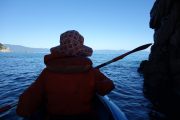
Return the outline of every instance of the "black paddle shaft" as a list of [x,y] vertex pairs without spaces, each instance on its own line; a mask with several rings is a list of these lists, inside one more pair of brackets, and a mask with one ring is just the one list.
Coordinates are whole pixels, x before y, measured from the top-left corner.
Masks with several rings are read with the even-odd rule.
[[128,55],[135,52],[146,49],[147,48],[151,45],[153,44],[151,43],[147,44],[146,44],[136,48],[130,51],[119,56],[114,58],[114,59],[111,60],[101,64],[95,67],[95,69],[98,69],[107,65],[111,63],[119,60],[122,59]]

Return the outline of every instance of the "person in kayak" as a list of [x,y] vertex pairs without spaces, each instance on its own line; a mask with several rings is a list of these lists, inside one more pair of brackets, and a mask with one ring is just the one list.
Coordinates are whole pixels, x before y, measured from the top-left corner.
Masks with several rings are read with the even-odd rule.
[[68,116],[91,115],[93,112],[93,98],[96,93],[103,96],[109,93],[114,87],[113,81],[107,77],[98,69],[92,68],[92,61],[87,57],[92,55],[93,51],[90,47],[84,45],[84,38],[78,31],[74,30],[70,30],[65,32],[60,35],[60,45],[57,46],[50,49],[50,54],[44,56],[44,62],[46,66],[39,76],[32,85],[28,88],[20,95],[19,100],[16,111],[18,115],[24,117],[28,117],[37,112],[42,105],[45,106],[46,112],[46,117],[50,118],[62,116]]

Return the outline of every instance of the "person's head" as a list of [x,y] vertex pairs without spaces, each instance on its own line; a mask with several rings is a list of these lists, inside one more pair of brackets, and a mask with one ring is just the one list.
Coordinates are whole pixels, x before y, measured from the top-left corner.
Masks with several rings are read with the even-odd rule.
[[60,45],[52,48],[50,49],[51,53],[56,52],[58,52],[60,55],[65,56],[82,56],[84,57],[91,56],[93,51],[92,48],[89,47],[84,45],[84,38],[78,31],[74,30],[70,30],[65,32],[60,35]]

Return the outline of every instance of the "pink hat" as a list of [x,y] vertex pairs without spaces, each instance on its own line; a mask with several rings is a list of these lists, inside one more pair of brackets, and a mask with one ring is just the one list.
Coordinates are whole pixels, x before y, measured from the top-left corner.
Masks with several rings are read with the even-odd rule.
[[91,48],[82,44],[84,44],[84,38],[79,32],[74,30],[70,30],[65,32],[60,35],[60,45],[52,48],[50,49],[51,53],[56,52],[60,53],[60,55],[65,56],[91,56],[93,51],[92,48]]

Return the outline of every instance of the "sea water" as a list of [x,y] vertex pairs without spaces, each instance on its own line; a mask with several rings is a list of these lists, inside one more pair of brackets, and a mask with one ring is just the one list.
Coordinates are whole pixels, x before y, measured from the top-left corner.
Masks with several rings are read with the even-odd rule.
[[[115,89],[108,95],[112,100],[125,114],[129,120],[150,120],[149,114],[151,111],[151,103],[144,97],[143,92],[143,76],[137,72],[137,70],[142,60],[148,59],[149,52],[142,52],[134,53],[128,56],[123,59],[99,69],[108,77],[115,82]],[[43,58],[46,53],[0,53],[0,108],[3,106],[15,104],[17,103],[19,95],[36,79],[45,66],[44,63]],[[122,54],[124,52],[97,52],[95,51],[91,58],[93,62],[94,67],[98,65]],[[22,118],[16,115],[15,111],[16,107],[15,107],[3,113],[0,113],[0,120],[21,120]]]

